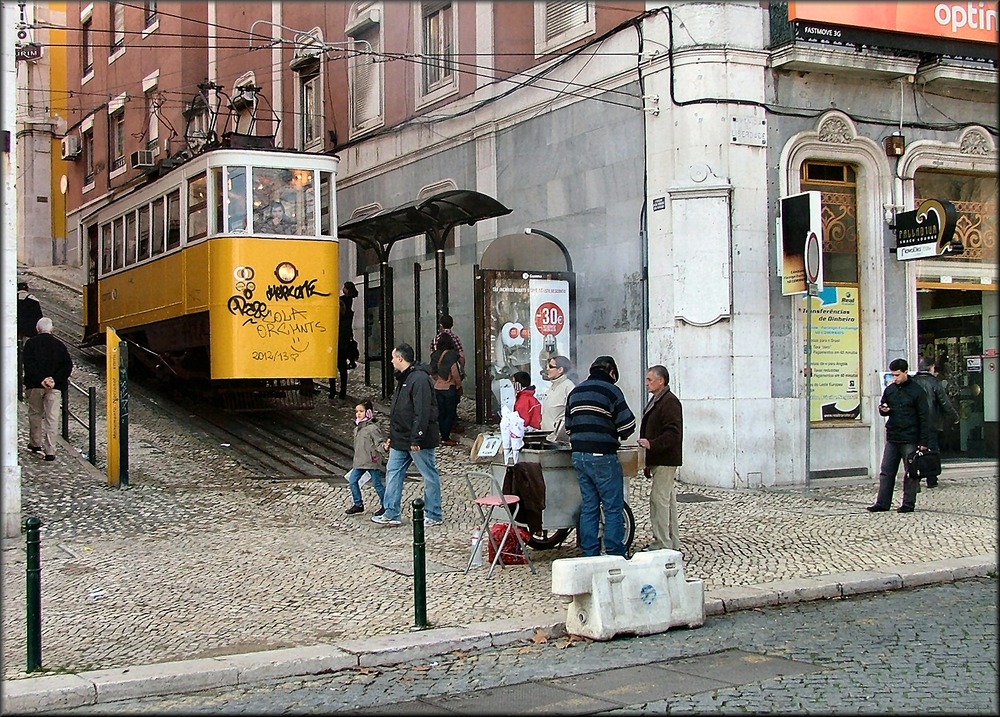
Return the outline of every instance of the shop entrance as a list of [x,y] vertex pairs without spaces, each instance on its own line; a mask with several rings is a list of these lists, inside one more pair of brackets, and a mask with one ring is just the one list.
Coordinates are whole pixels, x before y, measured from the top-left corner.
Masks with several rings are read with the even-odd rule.
[[[986,292],[968,288],[949,289],[918,287],[918,340],[920,356],[934,359],[938,368],[938,377],[961,418],[957,425],[946,417],[941,438],[942,459],[947,461],[980,460],[994,460],[997,454],[996,359],[996,292]],[[985,396],[994,396],[988,402]],[[989,340],[991,330],[994,338]]]

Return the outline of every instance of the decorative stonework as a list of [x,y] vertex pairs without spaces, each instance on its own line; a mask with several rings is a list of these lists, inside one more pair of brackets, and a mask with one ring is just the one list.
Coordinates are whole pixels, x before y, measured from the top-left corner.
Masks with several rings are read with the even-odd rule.
[[987,156],[990,152],[990,144],[986,135],[978,129],[970,129],[962,138],[960,144],[960,153],[970,155]]
[[819,139],[823,142],[846,144],[851,143],[854,139],[854,133],[848,123],[839,117],[830,117],[823,121],[819,130]]

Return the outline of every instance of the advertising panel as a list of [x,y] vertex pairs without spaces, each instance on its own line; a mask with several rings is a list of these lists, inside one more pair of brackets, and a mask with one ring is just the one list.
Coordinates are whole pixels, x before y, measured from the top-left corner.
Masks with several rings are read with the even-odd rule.
[[804,322],[807,314],[805,301],[812,300],[812,352],[811,365],[813,370],[810,421],[817,422],[861,419],[860,387],[861,370],[860,361],[860,325],[858,291],[855,287],[829,286],[815,296],[803,298],[802,315]]
[[[809,2],[788,2],[789,20],[821,23],[826,25],[855,27],[866,29],[936,37],[944,39],[996,44],[998,27],[998,2],[818,2],[810,0]],[[835,36],[826,39],[838,40]]]
[[780,229],[778,233],[778,264],[782,282],[782,295],[791,295],[805,293],[808,289],[806,276],[805,251],[807,240],[812,234],[817,237],[821,248],[823,235],[821,209],[821,193],[817,191],[809,191],[803,193],[781,198],[781,206]]
[[489,386],[487,409],[490,419],[497,419],[502,405],[513,406],[514,394],[512,376],[520,370],[528,373],[539,397],[543,397],[548,386],[541,371],[551,355],[566,355],[572,359],[571,282],[557,273],[548,273],[541,277],[513,271],[484,271],[483,276],[484,301],[482,333],[487,381],[481,385]]

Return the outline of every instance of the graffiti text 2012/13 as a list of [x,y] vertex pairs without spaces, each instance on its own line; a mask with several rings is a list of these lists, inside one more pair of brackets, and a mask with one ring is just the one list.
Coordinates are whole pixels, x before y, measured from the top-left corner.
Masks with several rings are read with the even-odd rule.
[[251,352],[251,358],[255,361],[262,361],[279,362],[290,361],[294,362],[298,357],[301,352],[291,351],[274,351],[268,350],[266,351],[255,351]]
[[310,279],[297,286],[281,285],[268,285],[266,292],[266,299],[271,300],[305,299],[315,295],[322,296],[329,296],[328,293],[321,292],[315,289],[316,279]]

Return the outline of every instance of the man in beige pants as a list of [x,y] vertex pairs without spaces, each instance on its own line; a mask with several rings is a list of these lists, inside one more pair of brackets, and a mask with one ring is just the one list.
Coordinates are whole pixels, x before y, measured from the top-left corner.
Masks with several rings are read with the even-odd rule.
[[68,390],[68,382],[73,366],[68,349],[59,339],[52,335],[53,325],[50,318],[44,317],[36,322],[37,334],[25,342],[23,350],[24,380],[29,410],[29,439],[28,450],[43,457],[47,461],[54,461],[56,440],[60,412],[61,392]]
[[650,499],[650,516],[654,541],[645,550],[671,549],[680,551],[675,484],[677,469],[682,463],[683,417],[680,401],[669,389],[669,373],[663,365],[655,365],[646,370],[646,387],[651,396],[643,412],[638,445],[645,449],[646,474],[652,479]]

